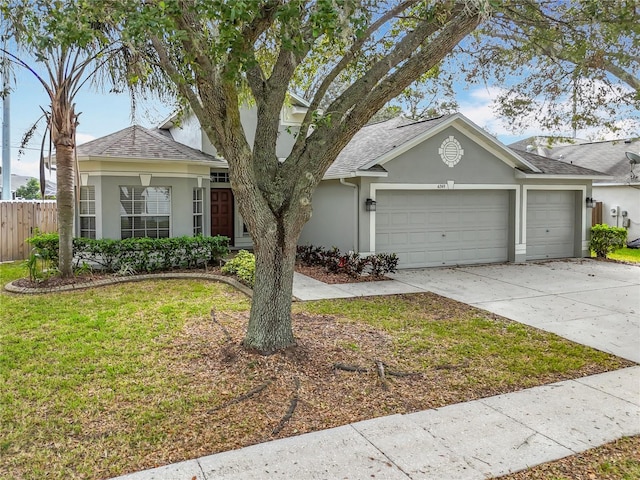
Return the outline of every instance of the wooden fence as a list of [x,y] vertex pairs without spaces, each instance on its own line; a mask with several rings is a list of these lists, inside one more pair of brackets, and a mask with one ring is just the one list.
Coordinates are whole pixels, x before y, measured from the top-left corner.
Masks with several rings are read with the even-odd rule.
[[36,228],[45,233],[57,231],[57,206],[55,201],[0,201],[0,262],[27,259],[32,248],[25,241],[34,234]]
[[602,224],[603,222],[603,203],[601,202],[597,202],[592,210],[592,225]]

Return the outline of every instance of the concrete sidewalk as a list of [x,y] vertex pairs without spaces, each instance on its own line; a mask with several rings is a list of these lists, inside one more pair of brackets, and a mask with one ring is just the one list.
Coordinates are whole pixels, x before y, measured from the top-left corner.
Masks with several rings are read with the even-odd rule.
[[[252,446],[124,476],[119,480],[336,479],[416,479],[458,480],[491,478],[577,453],[625,436],[640,435],[640,366],[542,386],[507,394],[405,415],[394,415]],[[565,337],[640,362],[640,267],[585,260],[400,271],[391,281],[330,285],[299,275],[294,279],[294,295],[301,300],[340,298],[431,291],[558,334]]]
[[640,366],[552,384],[488,398],[410,414],[383,417],[336,428],[265,443],[120,477],[119,480],[158,480],[341,479],[405,479],[469,480],[490,478],[577,453],[625,436],[640,434]]

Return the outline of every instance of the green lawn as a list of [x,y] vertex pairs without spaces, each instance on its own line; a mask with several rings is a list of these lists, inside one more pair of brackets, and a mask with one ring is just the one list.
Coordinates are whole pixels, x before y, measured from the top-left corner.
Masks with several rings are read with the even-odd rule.
[[[0,292],[0,479],[99,479],[264,441],[289,401],[291,378],[300,378],[302,403],[280,437],[381,415],[422,409],[626,366],[628,362],[431,294],[295,303],[296,333],[303,347],[294,355],[256,356],[238,347],[251,302],[227,284],[185,280],[163,280],[131,283],[55,294],[19,295]],[[369,366],[372,359],[382,359],[399,370],[418,373],[418,377],[389,378],[388,389],[382,389],[374,372],[366,375],[332,371],[333,362],[342,361]],[[231,398],[272,377],[272,386],[252,402],[211,412]],[[0,264],[0,284],[26,276],[26,271],[17,264]],[[229,330],[233,343],[226,342],[220,325]],[[341,398],[340,409],[334,406],[335,398]]]
[[606,257],[614,260],[632,263],[640,263],[640,249],[632,249],[625,247],[619,250],[618,250],[613,253]]

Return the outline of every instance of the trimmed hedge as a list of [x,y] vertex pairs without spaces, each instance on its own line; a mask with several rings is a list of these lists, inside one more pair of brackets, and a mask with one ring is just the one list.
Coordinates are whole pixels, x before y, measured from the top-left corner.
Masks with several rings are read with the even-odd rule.
[[[128,273],[162,271],[178,268],[194,268],[216,263],[222,257],[228,253],[229,238],[221,236],[208,237],[202,236],[184,236],[169,238],[131,238],[122,240],[75,238],[73,242],[73,254],[76,267],[84,265],[97,266],[108,272],[121,272]],[[50,260],[57,265],[58,261],[58,233],[36,235],[27,240],[33,247],[34,253]]]
[[627,235],[627,229],[620,227],[614,227],[602,224],[592,225],[591,232],[590,249],[595,252],[597,257],[605,258],[608,254],[624,247],[626,243]]
[[397,270],[398,260],[396,253],[382,253],[361,257],[359,253],[355,252],[350,252],[346,254],[342,254],[338,248],[334,247],[328,250],[321,247],[316,247],[312,245],[297,246],[297,260],[304,265],[309,266],[323,266],[328,272],[337,273],[343,272],[355,278],[365,274],[379,278],[389,273],[393,273]]

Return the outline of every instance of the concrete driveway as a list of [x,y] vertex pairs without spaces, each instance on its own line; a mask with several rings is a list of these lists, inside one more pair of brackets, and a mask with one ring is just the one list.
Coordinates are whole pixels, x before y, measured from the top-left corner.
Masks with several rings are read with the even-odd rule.
[[640,363],[640,266],[598,261],[586,259],[567,260],[520,264],[509,264],[402,270],[393,275],[394,280],[407,286],[407,291],[426,290],[476,306],[519,322],[552,332],[569,339],[619,356]]

